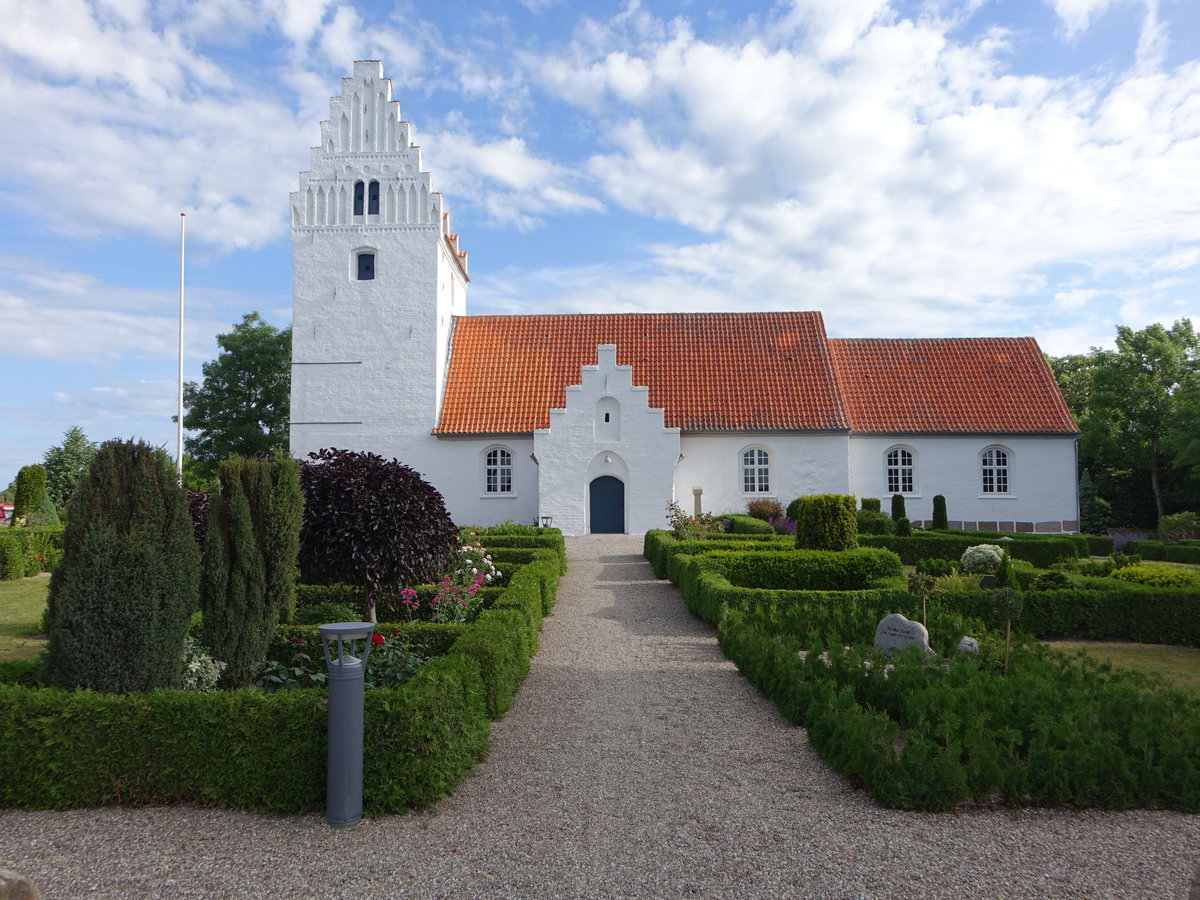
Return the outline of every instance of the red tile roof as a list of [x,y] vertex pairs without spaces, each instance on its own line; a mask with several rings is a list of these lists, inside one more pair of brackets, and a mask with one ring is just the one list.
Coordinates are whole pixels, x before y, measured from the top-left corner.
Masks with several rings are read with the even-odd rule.
[[829,344],[851,428],[855,432],[921,433],[926,432],[974,433],[1076,433],[1078,429],[1034,338],[885,339],[833,339]]
[[522,433],[549,426],[549,409],[564,407],[566,386],[580,383],[580,366],[595,364],[598,344],[616,344],[618,364],[633,366],[633,384],[648,386],[650,407],[665,409],[665,425],[691,431],[766,430],[845,430],[848,426],[830,358],[821,315],[815,312],[713,313],[503,316],[472,316],[456,318],[443,410],[436,433]]

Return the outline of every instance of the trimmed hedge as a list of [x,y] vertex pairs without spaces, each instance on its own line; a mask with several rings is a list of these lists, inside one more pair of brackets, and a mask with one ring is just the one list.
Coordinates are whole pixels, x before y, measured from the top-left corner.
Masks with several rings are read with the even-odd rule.
[[[186,802],[282,813],[322,810],[325,799],[327,693],[318,689],[265,694],[254,690],[211,693],[167,691],[119,695],[28,686],[37,662],[0,665],[0,807],[61,808],[114,804],[139,805]],[[543,612],[552,605],[563,563],[554,550],[531,548],[530,562],[518,569],[494,605],[471,624],[380,623],[378,633],[399,632],[404,643],[422,656],[435,656],[410,681],[395,689],[373,689],[365,695],[364,812],[373,816],[429,806],[450,791],[487,752],[491,719],[503,715],[528,672]],[[287,663],[302,649],[319,665],[322,655],[316,626],[279,626],[270,650],[271,658]]]
[[464,539],[477,539],[482,542],[495,558],[495,552],[505,548],[549,549],[555,552],[561,561],[560,575],[566,573],[566,555],[564,538],[560,529],[554,528],[539,528],[537,535],[519,535],[503,533],[492,533],[490,529],[464,529]]
[[[951,532],[924,532],[905,537],[890,535],[862,535],[859,542],[863,546],[887,548],[897,554],[906,565],[915,565],[919,559],[960,559],[966,549],[979,544],[992,542],[981,533],[969,535]],[[1079,556],[1077,542],[1070,536],[1055,535],[1004,542],[1012,558],[1025,560],[1040,568],[1046,568],[1063,558],[1075,559]]]
[[[1014,628],[1044,638],[1067,638],[1130,641],[1200,647],[1200,590],[1158,588],[1097,578],[1079,578],[1080,586],[1064,589],[1022,592],[1023,609],[1019,620],[1013,622]],[[992,611],[989,591],[934,592],[935,601],[964,614],[981,619],[991,628],[1002,629],[1005,621]]]
[[[269,694],[246,690],[211,693],[167,691],[124,695],[0,685],[0,772],[0,806],[59,809],[116,804],[139,806],[186,802],[280,813],[306,813],[324,807],[327,711],[324,691],[307,690]],[[399,689],[368,691],[365,700],[364,808],[372,815],[429,806],[450,791],[486,752],[488,725],[478,667],[470,660],[460,657],[433,661]]]
[[749,534],[745,535],[717,534],[684,541],[679,540],[672,532],[664,530],[649,530],[644,537],[643,552],[653,567],[656,577],[660,579],[669,578],[668,569],[671,557],[677,554],[691,555],[715,550],[760,549],[765,547],[790,548],[794,547],[794,539],[786,535]]
[[1144,540],[1140,541],[1129,541],[1125,549],[1126,553],[1139,555],[1146,561],[1166,561],[1193,564],[1200,564],[1200,546],[1189,542],[1182,542],[1176,543],[1153,540]]
[[768,521],[746,515],[731,515],[721,517],[726,526],[727,533],[734,534],[761,535],[776,535],[775,529]]
[[855,499],[852,495],[830,494],[802,496],[797,505],[795,546],[800,549],[839,551],[858,547],[858,530],[855,512]]

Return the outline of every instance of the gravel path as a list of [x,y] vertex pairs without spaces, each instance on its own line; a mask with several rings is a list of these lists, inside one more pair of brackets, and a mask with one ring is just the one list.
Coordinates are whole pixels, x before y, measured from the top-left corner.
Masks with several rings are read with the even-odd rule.
[[1000,809],[933,815],[883,810],[823,765],[801,729],[789,726],[720,653],[711,627],[687,613],[674,586],[656,580],[640,553],[640,537],[596,536],[568,539],[570,571],[561,584],[556,614],[547,619],[532,671],[505,720],[494,724],[491,755],[453,796],[427,812],[368,821],[353,829],[332,831],[318,815],[279,818],[195,808],[106,809],[63,812],[0,811],[0,863],[32,877],[48,898],[329,898],[340,897],[487,898],[779,897],[814,898],[1183,898],[1200,856],[1200,816],[1154,811],[1117,813]]

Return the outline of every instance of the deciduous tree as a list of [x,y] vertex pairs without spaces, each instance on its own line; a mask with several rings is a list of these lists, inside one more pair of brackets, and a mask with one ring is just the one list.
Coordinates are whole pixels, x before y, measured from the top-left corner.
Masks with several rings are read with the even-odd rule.
[[212,477],[220,460],[233,456],[268,456],[274,451],[287,449],[288,437],[291,342],[291,328],[278,329],[265,322],[257,312],[251,312],[230,332],[216,337],[221,352],[216,359],[203,364],[203,383],[188,382],[184,388],[184,428],[197,433],[184,441],[187,452],[194,459],[199,477]]

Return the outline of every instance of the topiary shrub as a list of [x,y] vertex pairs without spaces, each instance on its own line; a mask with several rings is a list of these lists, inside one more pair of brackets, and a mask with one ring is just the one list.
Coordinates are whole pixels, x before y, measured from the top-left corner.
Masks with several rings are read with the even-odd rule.
[[41,465],[30,465],[21,468],[18,472],[15,481],[15,490],[14,507],[12,515],[12,524],[19,527],[27,524],[27,518],[37,510],[46,492],[47,476],[45,467]]
[[895,524],[895,532],[898,537],[910,537],[912,533],[911,521],[906,517],[902,516],[894,520]]
[[796,522],[796,547],[800,549],[829,550],[847,550],[858,546],[858,533],[855,509],[855,498],[851,495],[824,494],[803,497],[798,500]]
[[946,500],[944,496],[939,494],[933,497],[932,528],[935,530],[945,530],[949,529]]
[[891,497],[891,518],[894,520],[907,517],[905,503],[905,499],[902,494],[896,493]]
[[961,557],[961,572],[968,574],[997,574],[1005,554],[1004,549],[997,545],[989,544],[981,544],[968,548]]
[[864,510],[880,513],[882,512],[881,505],[881,500],[878,498],[861,498],[861,508]]
[[220,681],[224,688],[244,687],[252,683],[255,665],[264,659],[276,624],[290,620],[295,608],[295,578],[303,505],[297,461],[279,455],[275,459],[233,457],[218,464],[220,491],[213,501],[208,520],[200,593],[203,618],[202,642],[215,658],[227,664]]
[[139,441],[112,441],[102,444],[70,502],[63,558],[51,577],[46,620],[51,630],[43,678],[47,683],[62,687],[122,693],[180,686],[182,676],[181,658],[191,615],[198,607],[198,553],[185,494],[178,484],[174,465],[164,451]]
[[376,595],[383,589],[435,581],[449,566],[458,543],[458,530],[446,510],[441,494],[415,471],[396,460],[387,461],[378,455],[326,448],[310,454],[300,473],[305,499],[305,516],[301,534],[300,569],[309,582],[343,582],[366,588],[366,618],[375,622]]

